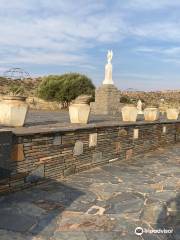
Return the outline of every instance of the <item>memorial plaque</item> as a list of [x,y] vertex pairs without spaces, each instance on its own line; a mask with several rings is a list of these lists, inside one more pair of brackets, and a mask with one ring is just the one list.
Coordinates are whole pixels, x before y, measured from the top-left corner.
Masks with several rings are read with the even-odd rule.
[[166,126],[163,126],[163,133],[164,135],[167,131],[167,130]]
[[134,129],[133,136],[134,139],[138,139],[139,137],[139,129]]
[[73,152],[74,154],[74,156],[78,156],[82,154],[83,152],[83,142],[79,141],[76,141]]
[[12,145],[12,133],[13,132],[9,131],[0,130],[0,179],[3,179],[9,176],[11,171],[10,166],[11,157]]
[[90,134],[89,137],[89,147],[95,147],[97,144],[97,133],[92,133],[94,134]]
[[128,135],[127,131],[124,129],[120,129],[118,133],[119,138],[120,137],[123,137]]

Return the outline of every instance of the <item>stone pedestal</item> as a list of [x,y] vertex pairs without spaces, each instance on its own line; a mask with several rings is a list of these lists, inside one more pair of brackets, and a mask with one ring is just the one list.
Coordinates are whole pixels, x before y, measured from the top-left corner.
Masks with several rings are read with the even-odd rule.
[[120,111],[120,93],[118,89],[113,85],[109,84],[104,84],[96,90],[95,95],[95,102],[92,102],[90,106],[91,106],[91,114],[100,115],[115,115],[119,113]]

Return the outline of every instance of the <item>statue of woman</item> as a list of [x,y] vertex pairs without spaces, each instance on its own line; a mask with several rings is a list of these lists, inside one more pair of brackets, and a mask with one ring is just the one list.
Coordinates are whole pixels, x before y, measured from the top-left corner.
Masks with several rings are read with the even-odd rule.
[[111,62],[112,60],[113,54],[112,50],[108,50],[107,56],[107,60],[108,62],[105,67],[105,81],[104,79],[103,84],[114,84],[112,78],[112,66]]

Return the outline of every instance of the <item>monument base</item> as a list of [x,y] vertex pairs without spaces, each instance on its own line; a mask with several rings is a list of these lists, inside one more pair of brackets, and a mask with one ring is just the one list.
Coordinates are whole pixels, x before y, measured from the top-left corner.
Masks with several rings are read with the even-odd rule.
[[91,114],[100,115],[116,115],[120,113],[120,93],[118,89],[113,85],[109,84],[104,84],[96,90],[95,95],[95,102],[92,102],[90,106],[91,106]]

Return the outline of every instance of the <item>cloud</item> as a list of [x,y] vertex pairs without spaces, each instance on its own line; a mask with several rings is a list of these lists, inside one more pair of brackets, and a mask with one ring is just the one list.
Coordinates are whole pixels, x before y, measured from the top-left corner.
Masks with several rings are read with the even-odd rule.
[[132,27],[130,31],[133,35],[147,39],[153,39],[160,40],[165,42],[170,41],[175,42],[179,42],[180,40],[180,24],[175,22],[163,22],[163,21],[160,23],[152,23],[144,24]]
[[[152,55],[164,61],[178,61],[178,56],[180,52],[180,19],[179,15],[180,1],[158,0],[115,0],[111,1],[107,0],[52,0],[12,0],[14,1],[1,0],[0,3],[0,64],[2,68],[9,66],[21,66],[25,65],[33,69],[34,66],[39,65],[36,69],[45,69],[45,72],[57,71],[58,67],[71,71],[73,68],[83,72],[87,72],[95,79],[102,79],[102,75],[104,70],[103,66],[105,59],[105,53],[108,48],[115,48],[115,60],[116,66],[126,61],[134,66],[126,70],[129,74],[137,68],[138,62],[132,63],[133,59],[139,55],[139,61],[147,56]],[[131,79],[144,78],[133,72]]]
[[167,58],[168,57],[175,58],[177,59],[180,55],[180,47],[156,47],[140,46],[142,47],[138,47],[134,49],[135,52],[148,54],[160,56],[162,57],[163,56]]
[[171,1],[167,0],[135,0],[126,0],[126,3],[124,5],[125,7],[135,9],[139,11],[146,10],[150,11],[151,10],[163,9],[164,8],[175,7],[180,6],[180,4],[179,0],[175,0]]
[[[54,0],[53,2],[48,0],[44,1],[27,0],[21,1],[14,0],[12,5],[3,0],[0,3],[0,8],[4,10],[0,14],[0,28],[1,36],[0,41],[1,63],[4,64],[8,62],[13,63],[17,62],[46,64],[53,64],[59,61],[63,65],[75,63],[80,65],[87,57],[85,51],[96,46],[99,43],[107,43],[119,40],[121,31],[120,27],[124,28],[120,17],[113,13],[102,13],[102,10],[107,6],[101,1],[89,0],[85,1],[79,0],[79,4],[74,4],[73,0],[65,1],[60,1]],[[7,17],[4,17],[6,13]]]

